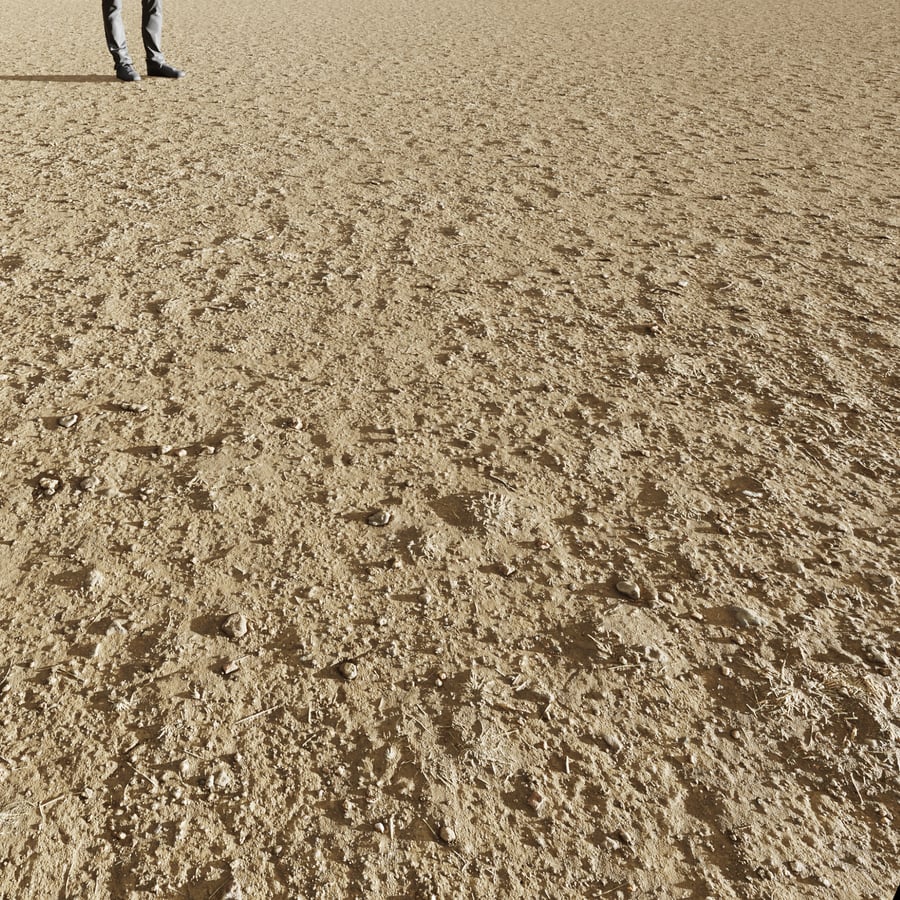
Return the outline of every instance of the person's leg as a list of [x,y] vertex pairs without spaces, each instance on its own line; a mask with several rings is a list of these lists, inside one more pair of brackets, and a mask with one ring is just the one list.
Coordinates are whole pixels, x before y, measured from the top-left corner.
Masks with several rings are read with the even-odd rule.
[[162,0],[142,0],[143,24],[142,32],[147,64],[148,75],[152,77],[175,78],[180,78],[184,76],[184,72],[166,63],[161,47],[162,37]]
[[102,0],[102,6],[106,40],[109,51],[113,57],[116,68],[133,64],[127,48],[125,31],[121,11],[122,0]]
[[161,48],[162,36],[162,0],[142,0],[142,34],[146,57],[148,64],[157,65],[164,63],[164,56]]

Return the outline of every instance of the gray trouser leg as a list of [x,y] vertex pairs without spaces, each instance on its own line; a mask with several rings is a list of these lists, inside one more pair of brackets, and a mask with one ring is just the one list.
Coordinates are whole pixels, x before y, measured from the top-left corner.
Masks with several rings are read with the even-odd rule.
[[102,0],[102,6],[106,39],[107,45],[116,65],[131,64],[131,59],[127,47],[125,31],[121,13],[121,6],[122,0]]
[[[127,46],[125,31],[121,12],[123,0],[102,0],[102,6],[106,39],[107,45],[116,65],[131,64],[132,62]],[[161,47],[162,31],[162,0],[142,0],[142,36],[147,60],[153,62],[163,62],[164,58]]]
[[142,34],[147,62],[164,63],[164,56],[161,48],[162,36],[162,0],[142,0]]

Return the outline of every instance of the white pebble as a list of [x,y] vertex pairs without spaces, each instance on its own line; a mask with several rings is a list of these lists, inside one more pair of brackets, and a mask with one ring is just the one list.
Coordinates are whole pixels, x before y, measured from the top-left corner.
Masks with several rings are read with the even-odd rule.
[[735,605],[732,609],[736,624],[742,628],[753,628],[765,626],[765,620],[755,612],[746,608]]
[[622,580],[616,583],[616,590],[623,595],[633,600],[639,600],[641,595],[640,587],[636,583],[626,580]]
[[241,613],[236,612],[229,615],[221,624],[221,632],[229,638],[238,639],[245,636],[248,631],[248,622],[245,616]]
[[354,680],[358,675],[358,666],[352,661],[347,660],[342,662],[337,666],[337,670],[344,679],[350,681]]

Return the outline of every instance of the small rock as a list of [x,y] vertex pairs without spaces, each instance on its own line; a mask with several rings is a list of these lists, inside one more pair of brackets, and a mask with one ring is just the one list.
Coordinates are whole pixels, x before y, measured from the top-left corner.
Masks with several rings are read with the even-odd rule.
[[545,799],[538,791],[532,791],[526,799],[527,805],[533,809],[533,810],[538,811],[542,804],[544,803]]
[[106,630],[106,635],[109,636],[123,635],[127,633],[127,629],[125,620],[119,619],[114,619],[109,625]]
[[611,753],[615,754],[619,752],[623,749],[623,744],[620,738],[615,733],[607,733],[603,735],[603,739]]
[[105,578],[102,572],[97,569],[91,569],[87,575],[85,583],[87,590],[92,591],[96,591],[103,585]]
[[732,611],[737,626],[743,628],[757,628],[765,625],[765,620],[755,612],[746,608],[738,606],[733,606]]
[[447,844],[452,844],[456,839],[456,835],[454,830],[450,825],[444,824],[440,828],[438,833],[441,841]]
[[352,681],[358,677],[358,668],[355,662],[349,660],[345,660],[338,665],[337,668],[338,673],[347,681]]
[[619,593],[636,601],[640,599],[641,593],[640,588],[636,583],[626,580],[622,580],[616,583],[616,589]]
[[496,568],[497,572],[504,577],[511,577],[517,571],[515,566],[507,563],[499,563]]
[[386,830],[384,823],[380,822],[376,822],[373,827],[376,832],[380,834],[384,834]]
[[225,663],[222,668],[222,674],[228,676],[226,675],[231,675],[239,671],[239,665],[235,660],[230,660]]
[[66,429],[71,428],[78,422],[79,418],[77,414],[71,414],[60,417],[57,421],[59,426]]
[[868,652],[868,660],[874,665],[882,667],[889,667],[890,663],[890,660],[887,654],[883,651],[877,648],[871,648]]
[[375,511],[374,511],[367,517],[366,522],[371,526],[378,527],[382,527],[388,524],[391,518],[391,513],[386,510],[380,509]]
[[59,488],[61,483],[59,479],[51,476],[40,477],[38,482],[39,488],[43,495],[50,497],[55,495]]
[[79,482],[79,486],[82,491],[88,492],[92,492],[98,488],[100,484],[100,480],[95,476],[91,475],[84,478]]
[[121,402],[119,407],[122,411],[136,413],[142,413],[148,410],[148,405],[142,403],[126,402]]
[[220,627],[221,632],[229,638],[238,639],[244,637],[248,632],[248,621],[244,615],[236,612],[231,614],[225,618]]
[[664,666],[669,660],[668,654],[662,649],[654,645],[650,645],[643,648],[643,654],[645,659],[658,662]]
[[239,882],[235,881],[231,881],[227,886],[225,892],[221,895],[223,900],[243,900],[244,897],[243,890]]

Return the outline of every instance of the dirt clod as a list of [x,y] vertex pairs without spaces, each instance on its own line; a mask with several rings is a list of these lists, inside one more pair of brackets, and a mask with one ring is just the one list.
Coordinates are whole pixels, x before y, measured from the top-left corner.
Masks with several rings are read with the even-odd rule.
[[248,621],[245,615],[239,612],[235,612],[228,615],[221,624],[220,628],[223,634],[228,637],[234,639],[239,639],[247,635],[248,631]]
[[379,527],[387,526],[391,519],[391,514],[388,510],[380,509],[374,511],[368,515],[366,521],[370,526]]

